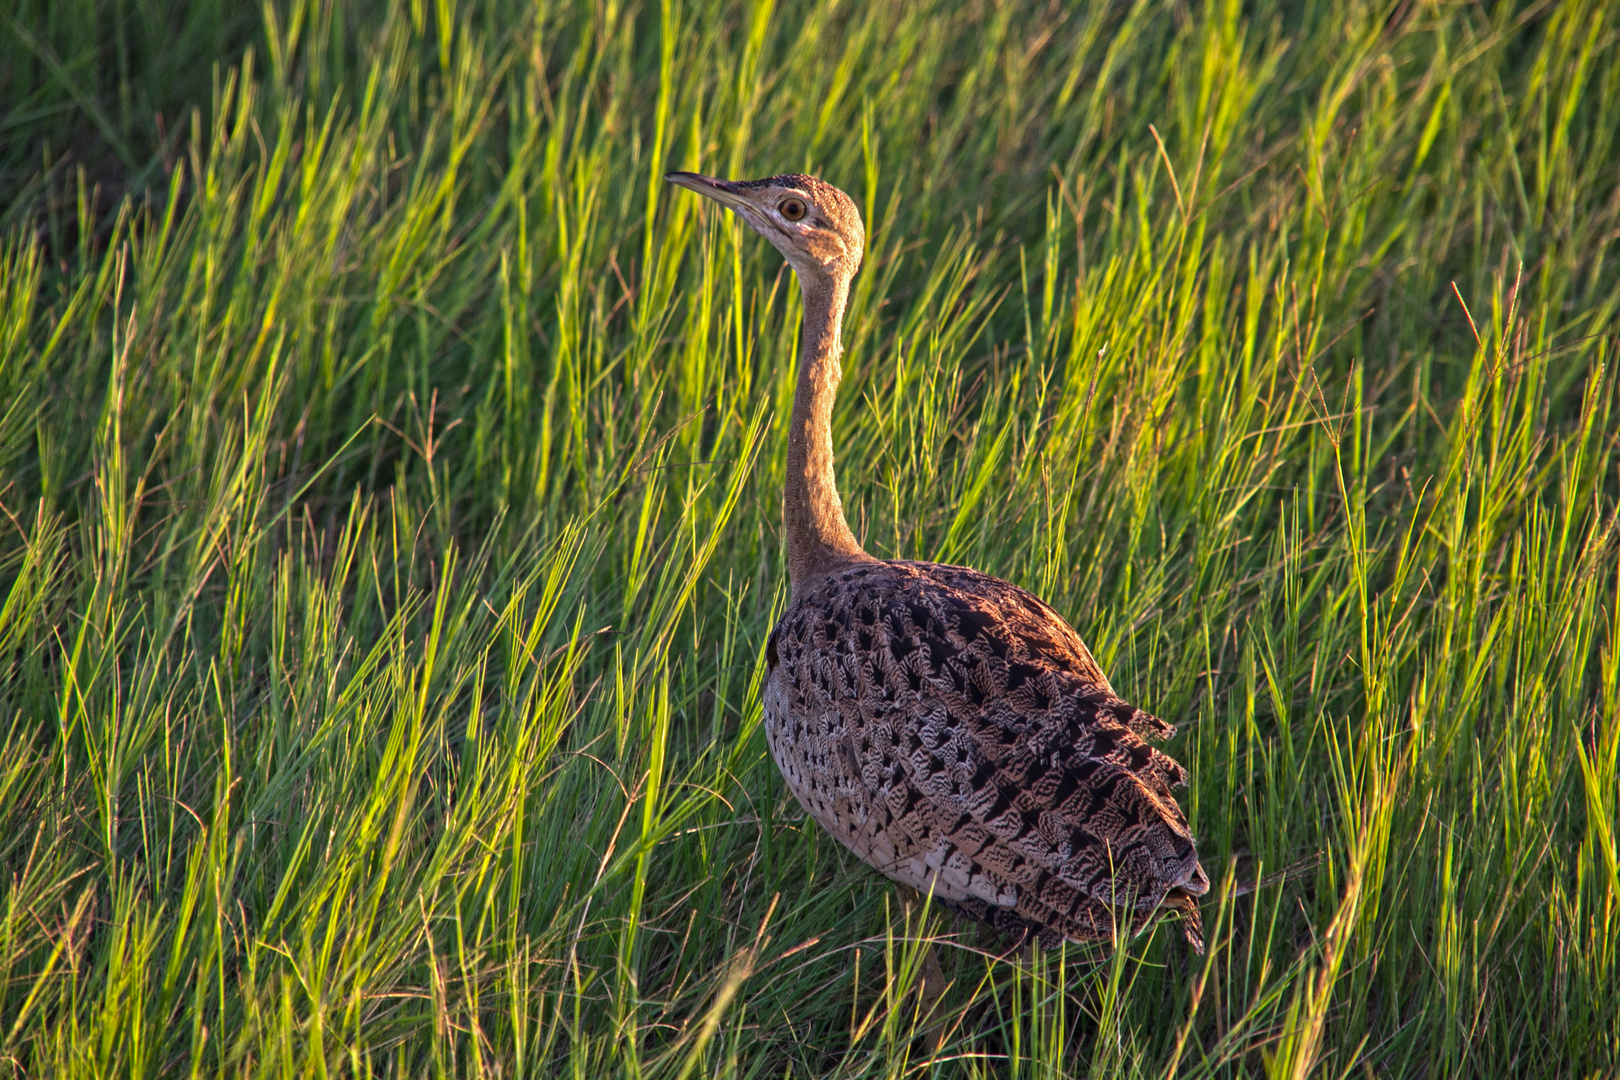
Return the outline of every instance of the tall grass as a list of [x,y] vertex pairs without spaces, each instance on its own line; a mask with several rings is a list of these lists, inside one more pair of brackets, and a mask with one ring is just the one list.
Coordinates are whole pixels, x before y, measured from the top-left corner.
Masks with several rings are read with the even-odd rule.
[[[26,1],[0,30],[6,97],[0,291],[0,1057],[16,1075],[1117,1076],[1614,1076],[1620,1059],[1620,576],[1617,570],[1620,27],[1607,4],[1116,4],[560,3],[275,0],[251,18],[234,5]],[[864,208],[870,249],[853,298],[836,435],[846,503],[869,551],[967,563],[1031,587],[1076,623],[1124,694],[1178,723],[1189,815],[1214,880],[1203,959],[1169,927],[1113,947],[1028,954],[932,911],[911,912],[792,803],[759,733],[764,635],[784,600],[778,509],[799,297],[767,244],[660,181],[669,167],[745,176],[801,168],[843,185]],[[954,982],[932,1015],[915,989],[927,939]]]

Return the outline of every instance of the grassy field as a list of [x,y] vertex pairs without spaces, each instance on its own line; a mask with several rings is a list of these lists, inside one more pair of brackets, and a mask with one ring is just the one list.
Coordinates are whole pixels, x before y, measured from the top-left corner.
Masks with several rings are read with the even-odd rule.
[[[12,1076],[1131,1077],[1615,1077],[1620,1066],[1620,386],[1620,15],[1593,2],[1181,3],[550,2],[17,0],[0,19],[0,1053]],[[836,439],[851,522],[872,553],[968,563],[1042,593],[1081,630],[1123,694],[1177,723],[1187,808],[1212,878],[1203,958],[1170,926],[1111,947],[1004,956],[1005,941],[932,912],[907,914],[892,889],[804,819],[768,757],[760,728],[764,638],[785,597],[779,501],[800,302],[778,255],[750,232],[660,180],[670,167],[747,177],[800,168],[844,186],[864,208],[870,242],[852,306]],[[930,938],[954,982],[933,1017],[919,1015],[915,970]]]

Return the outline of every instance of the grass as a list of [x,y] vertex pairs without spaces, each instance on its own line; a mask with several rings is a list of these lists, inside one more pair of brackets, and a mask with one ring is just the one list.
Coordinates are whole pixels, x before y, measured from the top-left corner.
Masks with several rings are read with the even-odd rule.
[[[15,1075],[439,1075],[688,1077],[1614,1077],[1620,1065],[1620,577],[1619,573],[1620,23],[1605,3],[1384,3],[880,4],[458,0],[242,5],[24,0],[0,29],[0,737],[0,1057]],[[659,179],[674,166],[742,176],[805,168],[841,184],[864,206],[870,249],[853,298],[836,435],[846,504],[869,551],[968,563],[1037,590],[1077,625],[1124,694],[1179,724],[1187,809],[1213,880],[1202,959],[1168,926],[1116,946],[1007,957],[994,936],[918,911],[803,818],[770,762],[759,727],[764,638],[785,597],[778,508],[799,299],[768,245]],[[934,1017],[920,1016],[916,974],[930,937],[954,982]]]

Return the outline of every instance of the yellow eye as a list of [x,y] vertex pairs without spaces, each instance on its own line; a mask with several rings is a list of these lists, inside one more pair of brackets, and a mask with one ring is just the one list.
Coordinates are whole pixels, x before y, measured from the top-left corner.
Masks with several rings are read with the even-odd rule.
[[780,203],[778,209],[783,218],[789,221],[798,221],[804,218],[807,212],[806,204],[800,199],[791,197]]

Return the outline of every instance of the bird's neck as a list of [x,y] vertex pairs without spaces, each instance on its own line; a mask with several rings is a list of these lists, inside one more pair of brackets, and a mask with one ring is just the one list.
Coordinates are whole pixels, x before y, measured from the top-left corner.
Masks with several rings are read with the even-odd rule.
[[799,369],[790,428],[784,496],[784,516],[791,590],[796,596],[813,582],[843,563],[867,558],[846,522],[835,478],[831,431],[832,408],[841,376],[841,326],[848,295],[848,283],[834,278],[829,282],[803,285],[804,314]]

